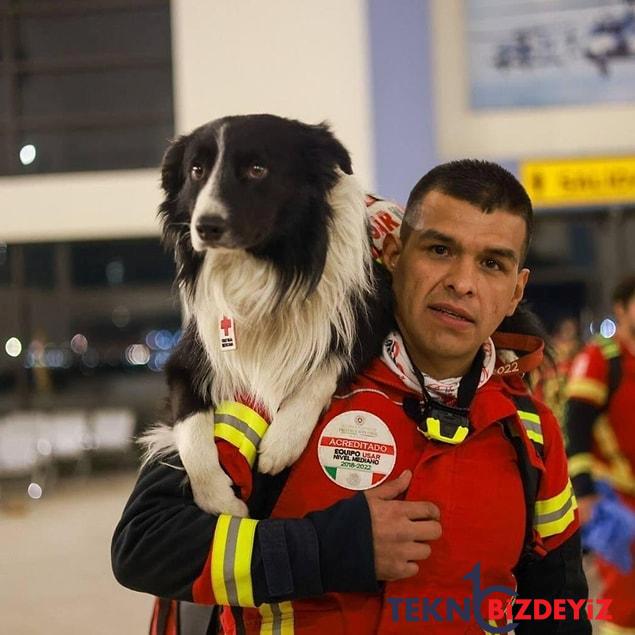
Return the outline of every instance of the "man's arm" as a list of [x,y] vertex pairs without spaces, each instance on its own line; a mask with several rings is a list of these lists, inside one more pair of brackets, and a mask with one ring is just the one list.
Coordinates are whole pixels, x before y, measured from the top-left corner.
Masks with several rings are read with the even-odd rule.
[[596,497],[596,490],[591,471],[592,459],[593,431],[596,421],[604,409],[608,395],[607,381],[608,367],[600,349],[594,345],[590,345],[577,356],[573,364],[571,375],[566,388],[567,400],[565,405],[564,424],[567,441],[567,453],[569,457],[569,471],[579,505],[580,519],[583,524],[589,520]]
[[[329,591],[376,591],[378,587],[375,577],[369,511],[362,495],[341,501],[327,510],[300,519],[284,520],[269,519],[260,521],[205,513],[196,506],[182,466],[176,455],[162,462],[155,462],[143,469],[114,533],[112,544],[112,564],[115,577],[124,586],[158,596],[210,604],[231,604],[250,606],[300,597],[310,597]],[[338,540],[329,540],[333,530],[338,532]],[[328,566],[335,559],[338,566]]]
[[567,462],[560,428],[553,414],[542,405],[539,409],[544,447],[544,460],[545,470],[541,476],[535,507],[534,528],[546,553],[542,558],[528,559],[520,563],[516,571],[519,597],[532,600],[539,599],[547,600],[553,609],[555,600],[571,600],[578,608],[578,613],[568,602],[564,609],[565,619],[554,619],[522,621],[515,631],[517,635],[591,635],[591,625],[586,614],[582,609],[588,596],[588,586],[582,567],[579,521],[576,501],[567,471]]
[[[156,462],[143,469],[114,534],[112,545],[112,564],[115,577],[124,586],[158,596],[210,604],[248,606],[314,596],[330,592],[375,592],[379,590],[377,579],[396,579],[411,575],[404,566],[405,560],[428,554],[411,554],[410,544],[436,538],[440,533],[437,521],[421,521],[430,509],[412,510],[412,502],[388,500],[399,494],[391,491],[407,487],[409,474],[375,488],[369,503],[363,493],[342,500],[328,508],[299,519],[267,519],[258,521],[205,513],[196,506],[178,455],[161,462]],[[391,558],[382,557],[375,568],[374,553],[387,554],[389,542],[403,544]],[[396,517],[376,520],[376,511],[388,507],[404,521],[395,523]],[[412,529],[403,536],[395,536],[405,525]],[[380,532],[373,548],[373,528]],[[374,514],[372,524],[369,504]],[[414,513],[416,521],[408,520]]]

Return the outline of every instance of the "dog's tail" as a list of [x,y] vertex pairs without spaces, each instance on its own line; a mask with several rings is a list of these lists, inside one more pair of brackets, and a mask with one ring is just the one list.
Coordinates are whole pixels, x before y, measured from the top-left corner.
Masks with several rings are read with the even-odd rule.
[[147,430],[137,439],[137,443],[143,448],[142,461],[142,467],[151,462],[160,459],[177,452],[176,437],[174,428],[168,425],[161,423],[157,423]]

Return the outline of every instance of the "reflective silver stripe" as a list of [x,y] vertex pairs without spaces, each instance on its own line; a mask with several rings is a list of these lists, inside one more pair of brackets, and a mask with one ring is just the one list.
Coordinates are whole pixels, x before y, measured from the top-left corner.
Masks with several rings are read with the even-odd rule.
[[534,433],[541,434],[541,431],[542,432],[540,424],[529,421],[521,417],[521,419],[526,430],[536,432]]
[[272,604],[271,608],[273,616],[272,635],[282,635],[282,613],[279,604]]
[[571,509],[573,502],[573,497],[570,493],[569,497],[560,509],[549,513],[536,516],[534,524],[539,525],[555,521],[561,519]]
[[234,574],[234,567],[239,526],[241,521],[241,517],[231,517],[229,523],[223,565],[223,573],[225,581],[227,596],[230,605],[235,606],[239,605],[238,595],[236,587],[236,582]]
[[238,418],[226,413],[215,413],[215,423],[224,423],[234,428],[244,435],[257,449],[261,440],[261,439],[255,431],[244,422]]

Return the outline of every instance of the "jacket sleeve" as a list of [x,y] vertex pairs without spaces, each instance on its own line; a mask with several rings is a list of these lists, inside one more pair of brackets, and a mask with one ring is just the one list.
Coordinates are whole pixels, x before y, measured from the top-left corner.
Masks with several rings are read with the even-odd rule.
[[325,509],[297,519],[270,519],[260,520],[208,514],[196,506],[182,465],[177,455],[147,465],[143,468],[114,533],[111,552],[113,572],[121,584],[132,589],[162,597],[208,604],[250,606],[318,595],[328,592],[362,592],[377,591],[379,587],[375,578],[371,523],[365,497],[361,493]]
[[[534,510],[534,530],[545,553],[542,558],[528,558],[521,562],[516,571],[519,598],[532,599],[545,599],[554,607],[553,600],[574,600],[581,607],[588,596],[588,586],[582,567],[579,521],[576,501],[567,471],[567,462],[560,428],[553,414],[542,405],[539,410],[544,448],[544,471],[541,476]],[[591,635],[591,625],[584,610],[579,610],[578,619],[574,619],[574,608],[567,604],[564,610],[565,619],[553,619],[520,621],[516,631],[517,635]]]
[[576,495],[580,497],[595,494],[595,487],[591,473],[593,437],[593,429],[596,421],[605,407],[608,396],[608,367],[600,348],[593,344],[588,346],[578,355],[574,361],[566,390],[567,400],[565,407],[564,424],[567,440],[567,451],[569,458],[569,470]]

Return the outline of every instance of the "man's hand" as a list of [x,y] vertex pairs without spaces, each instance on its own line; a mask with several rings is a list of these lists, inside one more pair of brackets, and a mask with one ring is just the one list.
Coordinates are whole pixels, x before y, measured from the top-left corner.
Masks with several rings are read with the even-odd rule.
[[419,568],[416,562],[428,558],[432,549],[426,542],[437,539],[441,536],[440,511],[434,504],[427,502],[393,500],[407,489],[413,474],[407,469],[398,478],[366,491],[365,494],[371,517],[376,575],[378,580],[389,581],[411,577],[417,574]]
[[593,511],[593,509],[599,500],[599,496],[594,494],[592,495],[588,495],[583,497],[577,498],[579,518],[581,525],[585,525],[591,518]]

